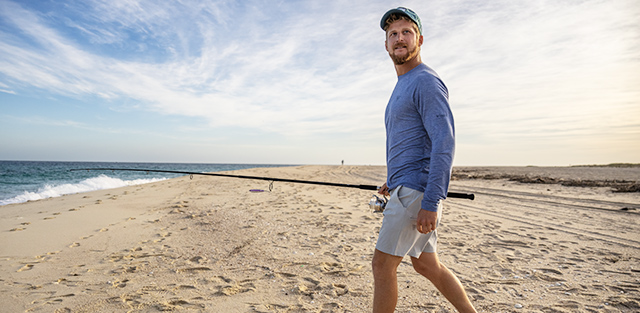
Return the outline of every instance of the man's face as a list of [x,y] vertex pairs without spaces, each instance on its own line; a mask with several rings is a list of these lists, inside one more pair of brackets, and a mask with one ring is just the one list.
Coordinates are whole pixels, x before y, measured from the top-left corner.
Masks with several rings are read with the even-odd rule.
[[422,37],[419,37],[411,22],[404,20],[398,20],[389,25],[386,34],[385,48],[396,65],[401,65],[415,58],[419,54],[420,50],[419,48],[422,43]]

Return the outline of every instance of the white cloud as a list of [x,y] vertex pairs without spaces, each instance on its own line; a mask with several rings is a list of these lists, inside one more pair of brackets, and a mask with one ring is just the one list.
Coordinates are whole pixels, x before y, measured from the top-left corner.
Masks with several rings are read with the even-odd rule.
[[[433,25],[434,33],[426,41],[425,59],[436,67],[450,87],[454,109],[457,113],[458,139],[471,138],[482,141],[477,144],[510,143],[514,145],[519,141],[530,143],[530,150],[544,151],[548,149],[568,154],[579,153],[569,150],[579,145],[604,146],[618,135],[612,130],[621,125],[640,141],[640,129],[635,121],[620,117],[640,116],[638,105],[640,98],[640,37],[636,22],[640,17],[640,7],[632,1],[544,1],[527,2],[495,1],[473,8],[471,14],[463,13],[468,1],[457,1],[458,7],[453,5],[434,14],[434,21],[445,21],[446,25]],[[640,149],[617,157],[640,160]],[[565,150],[551,146],[561,142]],[[471,160],[471,155],[463,157]]]
[[[266,30],[260,25],[251,23],[251,16],[234,26],[228,21],[210,21],[202,16],[196,16],[196,25],[205,30],[198,36],[204,39],[200,54],[194,57],[175,59],[170,58],[161,63],[125,61],[90,53],[52,28],[34,14],[23,10],[19,15],[24,17],[11,20],[18,29],[29,30],[29,37],[42,44],[44,49],[34,50],[5,44],[1,49],[8,56],[4,68],[14,78],[44,89],[56,89],[63,93],[91,93],[110,98],[130,97],[146,103],[150,108],[164,113],[207,117],[213,126],[227,126],[231,125],[253,127],[284,133],[294,127],[301,132],[344,129],[351,125],[350,119],[338,117],[359,114],[354,112],[362,109],[363,105],[347,101],[363,95],[363,91],[352,87],[361,85],[362,78],[358,74],[368,69],[353,67],[346,71],[339,68],[345,59],[355,64],[352,41],[357,38],[355,29],[335,38],[339,46],[322,46],[335,30],[326,30],[329,19],[323,25],[315,19],[303,19],[298,16],[270,17],[287,26]],[[98,2],[93,16],[102,23],[117,21],[140,32],[152,32],[156,23],[165,26],[171,21],[166,10],[155,5],[128,2],[109,4]],[[191,34],[179,31],[167,37],[179,37],[189,42]],[[187,12],[188,17],[203,12]],[[344,98],[350,89],[354,96]],[[94,42],[112,42],[106,39]],[[372,63],[364,59],[363,64]]]

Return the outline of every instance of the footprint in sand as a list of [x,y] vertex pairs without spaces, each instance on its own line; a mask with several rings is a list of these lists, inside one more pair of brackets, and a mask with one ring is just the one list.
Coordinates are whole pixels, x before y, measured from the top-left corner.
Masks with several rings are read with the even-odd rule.
[[190,262],[200,264],[206,263],[207,260],[206,257],[198,256],[196,256],[189,259]]
[[322,305],[322,312],[326,312],[324,311],[331,312],[336,311],[341,308],[341,305],[338,303],[332,302],[330,303],[326,303]]
[[211,271],[212,269],[208,267],[189,267],[191,268],[186,268],[175,270],[179,273],[193,273],[207,271]]
[[14,228],[9,231],[13,232],[18,231],[22,231],[26,229],[24,228]]
[[201,310],[207,307],[203,304],[195,303],[191,303],[183,299],[174,299],[167,302],[158,304],[158,308],[162,311],[169,311],[185,309],[192,310]]
[[71,248],[77,247],[81,245],[80,244],[76,242],[75,242],[70,245],[68,246]]
[[288,306],[277,304],[253,304],[253,307],[252,305],[254,311],[260,313],[265,313],[274,312],[277,310],[281,310],[286,309],[289,307]]
[[244,282],[246,283],[236,284],[232,286],[219,286],[219,291],[215,293],[215,295],[222,296],[231,296],[240,293],[244,293],[257,290],[254,284],[250,282]]
[[170,232],[163,232],[165,233],[160,233],[155,236],[158,236],[162,238],[165,238],[171,236],[172,233]]
[[26,270],[31,270],[34,266],[33,264],[27,264],[25,265],[21,268],[18,270],[17,271],[17,272],[28,271]]

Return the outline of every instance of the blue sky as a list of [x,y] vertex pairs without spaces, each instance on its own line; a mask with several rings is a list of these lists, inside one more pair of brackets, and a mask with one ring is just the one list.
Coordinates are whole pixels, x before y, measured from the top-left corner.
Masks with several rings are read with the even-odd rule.
[[154,1],[94,0],[69,1],[0,1],[0,160],[43,160],[303,164],[385,164],[384,109],[396,81],[395,71],[384,48],[384,32],[377,26],[385,10],[402,5],[414,9],[424,21],[423,61],[436,70],[447,84],[456,124],[457,144],[455,165],[563,165],[626,162],[640,163],[640,4],[635,0],[546,0],[524,1],[443,0],[425,1]]

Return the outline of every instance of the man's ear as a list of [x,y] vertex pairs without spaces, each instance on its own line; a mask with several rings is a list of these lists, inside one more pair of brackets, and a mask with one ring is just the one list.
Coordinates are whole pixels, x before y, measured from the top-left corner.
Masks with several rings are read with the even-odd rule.
[[388,53],[389,52],[387,42],[387,40],[385,40],[385,49]]
[[418,45],[421,46],[422,46],[423,42],[423,36],[421,35],[419,36]]

